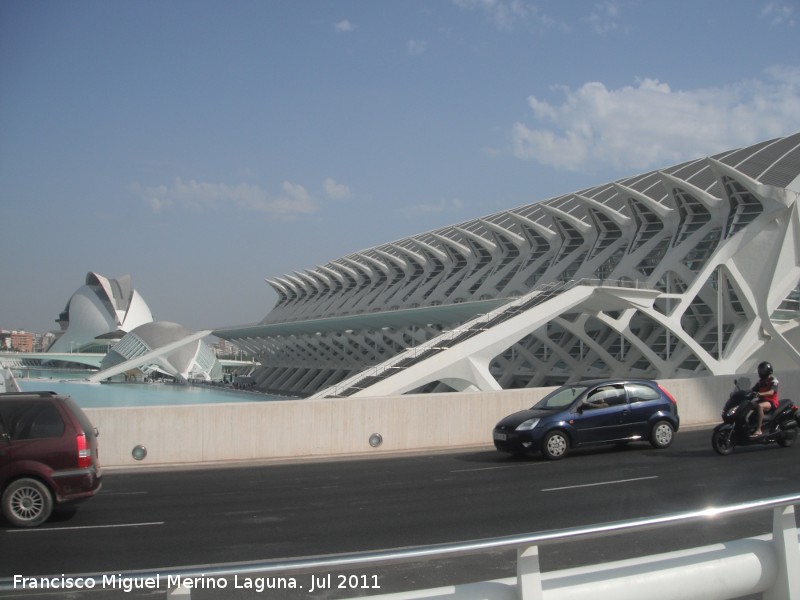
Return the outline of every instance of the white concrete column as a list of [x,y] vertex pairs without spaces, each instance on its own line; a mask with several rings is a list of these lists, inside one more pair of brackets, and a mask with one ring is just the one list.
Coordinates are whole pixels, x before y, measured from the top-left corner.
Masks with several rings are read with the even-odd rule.
[[790,505],[785,507],[773,509],[773,540],[778,563],[778,570],[773,587],[765,591],[763,596],[763,600],[800,600],[800,548],[796,524],[794,507]]
[[542,581],[539,560],[539,555],[538,546],[530,546],[530,547],[518,549],[517,568],[517,584],[520,600],[543,600]]

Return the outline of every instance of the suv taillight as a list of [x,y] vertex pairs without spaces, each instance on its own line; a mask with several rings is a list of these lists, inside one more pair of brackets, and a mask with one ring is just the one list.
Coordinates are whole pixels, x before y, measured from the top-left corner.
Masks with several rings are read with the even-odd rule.
[[83,432],[77,435],[78,468],[83,468],[90,467],[92,464],[91,448],[89,444],[86,436]]

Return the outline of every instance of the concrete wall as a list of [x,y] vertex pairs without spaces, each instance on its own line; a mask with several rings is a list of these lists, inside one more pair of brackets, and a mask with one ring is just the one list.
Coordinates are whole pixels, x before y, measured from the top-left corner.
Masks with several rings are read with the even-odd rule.
[[0,393],[7,392],[19,392],[20,389],[10,369],[4,367],[0,363]]
[[[491,446],[491,431],[496,422],[505,415],[532,405],[553,388],[504,391],[364,398],[276,401],[253,403],[159,407],[92,408],[84,410],[101,433],[99,440],[101,464],[106,467],[144,466],[310,457],[324,457],[452,448],[481,445]],[[677,399],[682,427],[718,423],[721,408],[733,387],[733,376],[663,381],[663,386]],[[780,374],[782,397],[791,397],[800,384],[800,372]],[[136,461],[130,452],[138,444],[147,448],[147,458]],[[384,442],[377,448],[370,447],[369,438],[376,433],[382,436]]]

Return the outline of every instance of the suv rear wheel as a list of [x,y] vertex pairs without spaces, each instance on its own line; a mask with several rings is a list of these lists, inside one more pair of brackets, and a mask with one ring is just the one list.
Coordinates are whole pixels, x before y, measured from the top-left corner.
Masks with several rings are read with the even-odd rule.
[[23,478],[15,481],[8,485],[2,496],[2,512],[6,519],[16,526],[21,527],[36,527],[48,519],[53,509],[53,500],[51,492],[46,485],[35,479]]

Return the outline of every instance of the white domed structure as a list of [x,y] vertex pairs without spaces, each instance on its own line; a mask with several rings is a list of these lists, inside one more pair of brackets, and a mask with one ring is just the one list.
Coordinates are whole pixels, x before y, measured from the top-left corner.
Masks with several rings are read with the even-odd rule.
[[96,377],[101,379],[105,371],[109,371],[125,363],[131,362],[131,370],[137,370],[147,377],[159,373],[173,377],[183,382],[190,380],[202,380],[207,381],[222,378],[222,367],[212,351],[197,334],[176,323],[166,322],[151,322],[140,326],[125,335],[103,359],[101,365],[101,371]]
[[57,321],[63,330],[47,352],[105,352],[111,344],[136,327],[153,321],[152,313],[144,300],[132,286],[130,276],[126,275],[116,279],[110,279],[91,271],[86,277],[85,285],[78,289],[72,296]]

